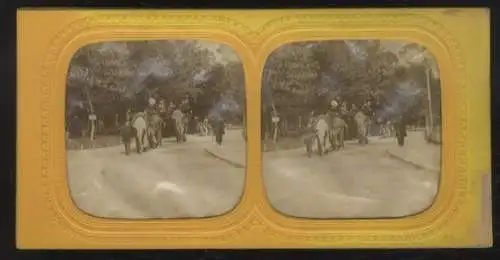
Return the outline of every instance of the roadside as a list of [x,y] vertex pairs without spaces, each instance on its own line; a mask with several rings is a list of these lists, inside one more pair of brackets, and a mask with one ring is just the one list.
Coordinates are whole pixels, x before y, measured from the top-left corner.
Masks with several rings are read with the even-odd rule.
[[[213,143],[207,144],[205,147],[205,151],[212,156],[227,163],[239,168],[244,168],[246,164],[246,143],[242,141],[241,134],[239,131],[234,130],[228,131],[227,138],[225,137],[222,148]],[[304,154],[303,159],[308,161],[308,159],[305,155],[305,150],[302,138],[295,137],[297,138],[281,138],[276,145],[274,144],[266,142],[263,145],[263,152],[271,154],[283,154],[283,153],[292,155],[297,154]],[[376,137],[370,138],[370,144],[380,144],[387,145],[393,141],[389,139],[383,139]],[[357,145],[357,141],[352,140],[350,141],[346,141],[346,145],[348,145],[348,150],[360,148],[363,148]]]
[[209,154],[218,159],[226,162],[234,167],[241,168],[245,168],[246,164],[246,143],[242,136],[241,130],[236,130],[232,129],[225,132],[222,148],[213,142],[205,145],[204,150]]
[[387,153],[392,157],[400,160],[419,168],[428,170],[438,172],[440,171],[441,161],[441,146],[436,144],[427,142],[424,137],[424,132],[417,131],[415,132],[408,132],[408,135],[405,141],[405,145],[403,147],[395,146],[387,149]]
[[[82,150],[103,148],[121,146],[122,144],[121,137],[118,135],[97,135],[93,141],[90,140],[90,138],[86,137],[67,139],[66,144],[67,150]],[[200,142],[209,140],[210,137],[195,134],[193,135],[187,135],[188,140],[191,144],[191,142]],[[162,142],[171,143],[175,143],[175,137],[164,137]]]
[[210,137],[191,136],[186,144],[177,144],[171,140],[160,148],[140,154],[132,153],[128,156],[123,155],[123,148],[118,146],[108,147],[100,149],[76,150],[68,151],[68,177],[70,184],[71,195],[77,206],[89,214],[101,217],[124,218],[165,218],[204,217],[216,215],[229,211],[237,202],[242,192],[244,184],[244,170],[235,168],[209,157],[203,149],[203,146],[210,143]]
[[117,135],[99,135],[95,137],[94,141],[91,141],[90,138],[86,137],[67,139],[66,146],[68,150],[90,149],[97,148],[101,148],[113,146],[117,146],[121,145],[121,137]]
[[281,150],[290,150],[294,149],[303,148],[304,146],[303,138],[301,137],[282,137],[278,139],[277,143],[273,143],[271,139],[268,139],[263,142],[263,146],[262,148],[264,152],[274,151]]

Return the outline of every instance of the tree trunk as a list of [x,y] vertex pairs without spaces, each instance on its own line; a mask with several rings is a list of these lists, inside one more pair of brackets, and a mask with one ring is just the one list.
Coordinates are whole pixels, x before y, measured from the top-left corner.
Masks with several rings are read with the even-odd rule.
[[[89,86],[87,85],[85,89],[86,91],[87,102],[88,102],[91,116],[92,115],[94,115],[94,110],[93,105],[91,100]],[[95,137],[95,120],[90,120],[90,118],[88,118],[88,120],[91,126],[90,133],[90,140],[93,141]],[[94,83],[94,76],[92,73],[91,78],[91,84],[93,87]],[[88,49],[88,54],[90,57],[90,49]]]
[[431,132],[433,130],[434,126],[433,108],[432,99],[431,85],[430,78],[430,68],[426,68],[425,73],[426,78],[426,82],[428,101],[428,109],[429,113],[428,113],[430,125]]
[[[95,137],[95,133],[96,127],[95,122],[97,120],[91,120],[89,114],[88,122],[89,120],[90,128],[90,140],[93,141],[94,141]],[[91,100],[89,90],[87,86],[86,91],[87,101],[89,105],[90,113],[91,115],[95,115],[93,105]]]
[[274,144],[278,143],[277,142],[278,136],[278,123],[273,123],[273,135],[272,139]]

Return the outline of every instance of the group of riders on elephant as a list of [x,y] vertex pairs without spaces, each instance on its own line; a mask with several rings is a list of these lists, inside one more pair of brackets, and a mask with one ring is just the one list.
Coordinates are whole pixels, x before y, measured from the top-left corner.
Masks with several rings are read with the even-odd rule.
[[[313,152],[314,144],[317,144],[317,151],[320,156],[324,155],[330,150],[336,150],[344,148],[345,135],[348,131],[348,125],[342,116],[340,116],[338,112],[327,111],[329,112],[314,116],[312,114],[307,128],[308,130],[304,138],[304,142],[306,146],[307,153],[310,158]],[[364,145],[368,143],[368,131],[369,117],[362,110],[358,110],[353,116],[356,128],[357,138],[360,144]]]
[[148,148],[153,149],[158,148],[162,143],[163,136],[162,131],[166,125],[170,122],[174,125],[177,143],[182,143],[186,142],[186,127],[189,121],[188,116],[183,113],[180,109],[176,109],[167,117],[160,115],[162,114],[148,111],[134,113],[121,130],[121,135],[125,148],[125,152],[127,155],[130,153],[132,140],[134,139],[137,152],[138,154],[146,150],[146,143],[149,143]]

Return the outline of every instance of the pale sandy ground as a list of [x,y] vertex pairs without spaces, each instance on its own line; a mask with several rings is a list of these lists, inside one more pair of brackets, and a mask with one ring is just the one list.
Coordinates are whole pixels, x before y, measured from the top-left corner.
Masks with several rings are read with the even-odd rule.
[[[211,137],[191,137],[186,144],[165,143],[161,148],[141,154],[123,155],[123,147],[113,147],[91,150],[68,152],[69,179],[71,192],[77,206],[92,215],[116,218],[173,218],[214,216],[228,212],[237,205],[244,189],[245,169],[236,167],[205,152],[204,148],[211,145]],[[306,158],[304,149],[263,153],[263,175],[269,200],[275,209],[285,214],[300,217],[325,218],[361,218],[398,217],[420,212],[432,204],[438,188],[439,172],[422,170],[387,155],[387,149],[396,145],[395,139],[373,141],[365,147],[352,143],[347,144],[345,150],[322,157]],[[240,132],[228,133],[228,141],[222,149],[225,155],[238,157],[240,161],[244,158],[242,143],[238,145],[233,142],[242,142]]]
[[360,218],[399,217],[419,213],[431,205],[438,191],[439,177],[439,172],[423,170],[388,156],[387,149],[396,145],[395,139],[386,139],[380,140],[374,139],[369,145],[363,146],[353,143],[347,144],[345,150],[332,153],[322,157],[304,158],[305,149],[292,151],[264,153],[264,178],[269,200],[276,210],[288,215],[299,217],[322,218]]
[[211,137],[190,137],[187,143],[181,145],[173,143],[166,143],[161,148],[140,154],[133,153],[129,156],[124,156],[122,147],[112,147],[100,149],[68,152],[68,174],[71,193],[77,206],[91,215],[116,218],[165,218],[204,217],[222,214],[232,209],[238,203],[244,188],[245,174],[244,169],[232,167],[228,164],[209,155],[203,150],[203,145],[211,142]]

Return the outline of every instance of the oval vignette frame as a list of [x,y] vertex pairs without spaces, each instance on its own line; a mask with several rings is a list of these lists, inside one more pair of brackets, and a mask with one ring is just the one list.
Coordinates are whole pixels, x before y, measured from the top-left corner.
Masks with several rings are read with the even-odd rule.
[[[481,9],[459,9],[451,14],[446,9],[384,10],[353,10],[223,11],[47,11],[22,10],[18,14],[18,98],[17,243],[19,248],[293,248],[330,247],[471,247],[492,245],[491,223],[482,223],[483,212],[489,212],[483,192],[489,188],[482,181],[485,176],[491,176],[490,162],[489,81],[489,14]],[[164,39],[183,40],[188,39],[207,40],[227,44],[236,52],[242,61],[245,73],[245,91],[247,99],[247,164],[245,190],[241,200],[234,210],[224,215],[203,219],[133,220],[101,219],[87,215],[76,208],[69,195],[66,173],[63,123],[66,72],[73,53],[79,48],[94,41]],[[312,220],[291,218],[277,213],[269,204],[263,187],[260,133],[261,72],[268,55],[275,47],[294,41],[346,39],[395,39],[411,41],[426,46],[436,58],[441,76],[443,126],[442,167],[439,191],[432,206],[420,214],[399,219],[329,220]],[[46,28],[45,32],[36,29],[40,26]]]

